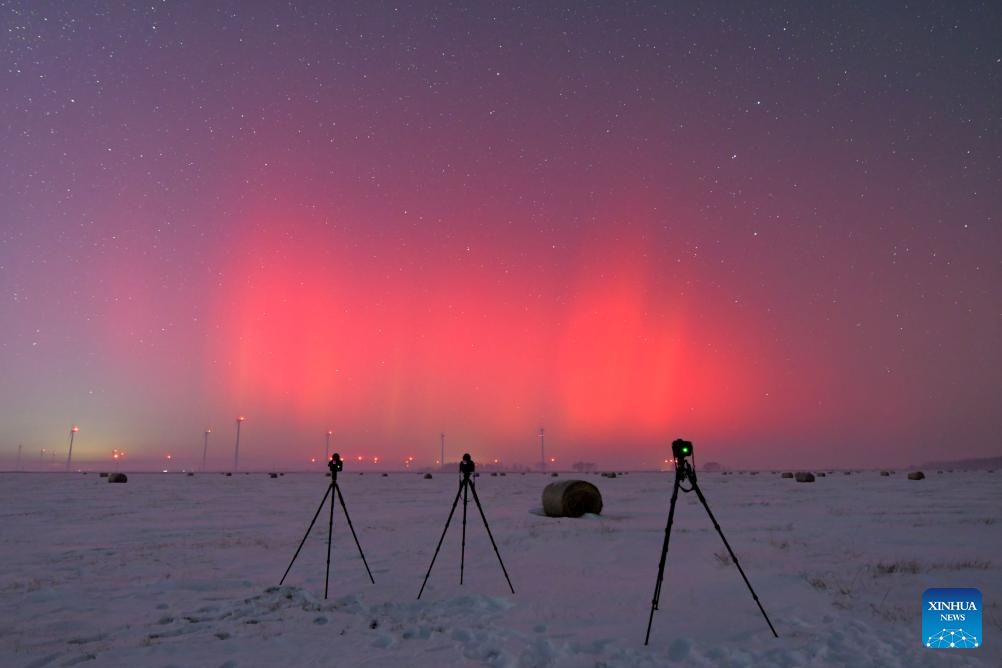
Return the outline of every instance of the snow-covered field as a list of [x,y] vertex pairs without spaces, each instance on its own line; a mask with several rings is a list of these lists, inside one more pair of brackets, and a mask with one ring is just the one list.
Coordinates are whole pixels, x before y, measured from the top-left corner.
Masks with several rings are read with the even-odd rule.
[[[1002,473],[930,473],[924,482],[870,472],[846,476],[839,473],[805,485],[774,475],[701,474],[700,485],[781,637],[773,638],[694,493],[680,496],[665,581],[649,648],[643,644],[672,484],[672,474],[634,473],[613,479],[580,475],[599,486],[606,504],[601,516],[556,520],[539,515],[541,489],[552,479],[538,474],[479,477],[478,490],[516,591],[512,597],[472,501],[467,531],[465,584],[459,586],[460,507],[420,602],[415,599],[457,489],[457,476],[438,474],[431,481],[411,473],[359,476],[346,469],[339,481],[376,583],[371,585],[339,507],[336,512],[330,599],[323,600],[327,513],[322,515],[283,587],[277,586],[328,484],[319,474],[233,475],[130,474],[128,484],[110,484],[95,474],[0,474],[0,666],[111,666],[655,666],[942,666],[1002,664],[1002,556]],[[984,597],[984,645],[970,650],[928,650],[921,642],[921,597],[927,587],[976,587]]]

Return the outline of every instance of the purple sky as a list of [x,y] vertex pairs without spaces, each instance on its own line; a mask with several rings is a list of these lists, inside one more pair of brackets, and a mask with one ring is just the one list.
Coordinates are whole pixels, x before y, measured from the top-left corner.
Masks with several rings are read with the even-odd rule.
[[79,424],[73,457],[104,467],[117,447],[132,466],[159,466],[169,452],[182,467],[201,460],[203,430],[211,427],[209,466],[230,465],[236,415],[245,414],[241,450],[245,468],[308,466],[333,430],[333,449],[398,467],[406,457],[433,466],[444,430],[451,461],[467,450],[480,460],[535,464],[540,426],[560,467],[583,459],[609,466],[656,466],[678,435],[695,441],[699,457],[733,466],[863,466],[1000,454],[1002,371],[1002,94],[1002,7],[991,3],[841,4],[743,2],[728,8],[693,3],[664,8],[638,3],[147,3],[0,2],[0,466],[11,466],[22,443],[26,467],[39,467],[42,447],[64,465],[70,426]]

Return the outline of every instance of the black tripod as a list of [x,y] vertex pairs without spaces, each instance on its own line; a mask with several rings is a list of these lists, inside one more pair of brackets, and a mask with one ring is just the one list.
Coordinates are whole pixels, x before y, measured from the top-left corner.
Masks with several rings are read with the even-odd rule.
[[[696,473],[686,458],[693,454],[693,447],[691,442],[677,438],[672,444],[673,454],[675,460],[676,474],[659,566],[657,578],[645,640],[645,646],[649,641],[654,612],[658,609],[670,537],[679,489],[686,493],[695,491],[699,500],[702,504],[740,573],[774,636],[779,637],[744,572],[736,556],[724,535],[697,483]],[[681,485],[687,479],[691,485],[688,489]]]
[[341,505],[350,529],[357,546],[364,565],[373,584],[374,580],[366,561],[346,507],[337,479],[337,473],[343,469],[343,463],[339,454],[335,453],[328,464],[331,474],[331,481],[325,494],[306,532],[280,582],[280,587],[286,578],[308,537],[329,495],[331,496],[327,553],[327,563],[325,579],[325,591],[324,596],[325,600],[328,594],[329,574],[330,567],[334,509],[334,497],[336,496]]
[[479,511],[492,544],[512,594],[515,593],[497,546],[492,535],[477,494],[475,484],[471,476],[475,470],[475,464],[468,453],[463,455],[459,468],[463,476],[460,482],[458,491],[432,560],[417,598],[421,597],[442,544],[448,528],[461,496],[463,500],[463,521],[462,536],[460,582],[462,585],[465,563],[465,545],[468,492],[472,492],[473,497]]

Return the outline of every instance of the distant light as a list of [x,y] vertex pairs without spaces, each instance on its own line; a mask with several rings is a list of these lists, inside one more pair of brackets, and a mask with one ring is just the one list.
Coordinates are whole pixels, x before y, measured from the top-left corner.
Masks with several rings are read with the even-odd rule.
[[374,457],[373,458],[373,463],[377,463],[379,462],[379,458],[380,457],[376,456]]
[[552,463],[555,463],[556,459],[555,457],[551,457],[549,461]]
[[310,463],[316,463],[316,458],[314,457],[312,457],[310,461],[312,462]]
[[208,434],[212,432],[211,428],[206,428],[205,433]]
[[72,433],[73,432],[77,432],[79,431],[79,427],[75,425],[71,428]]
[[327,433],[327,435],[332,435],[333,432],[330,429]]
[[169,460],[173,459],[171,454],[167,454],[166,457]]
[[363,461],[363,456],[360,455],[356,457],[359,462]]
[[240,416],[236,419],[240,422],[245,421],[246,418],[244,416]]

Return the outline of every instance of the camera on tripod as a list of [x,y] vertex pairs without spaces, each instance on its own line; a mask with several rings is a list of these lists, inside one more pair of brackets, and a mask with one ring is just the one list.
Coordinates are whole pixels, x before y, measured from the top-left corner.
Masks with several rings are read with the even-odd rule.
[[328,467],[332,473],[339,472],[343,470],[343,462],[340,457],[339,453],[334,453],[331,460],[328,463]]
[[467,477],[475,471],[475,464],[469,453],[465,453],[459,465],[459,471]]
[[693,454],[693,446],[692,442],[680,438],[673,441],[672,444],[672,451],[674,459],[678,462]]

